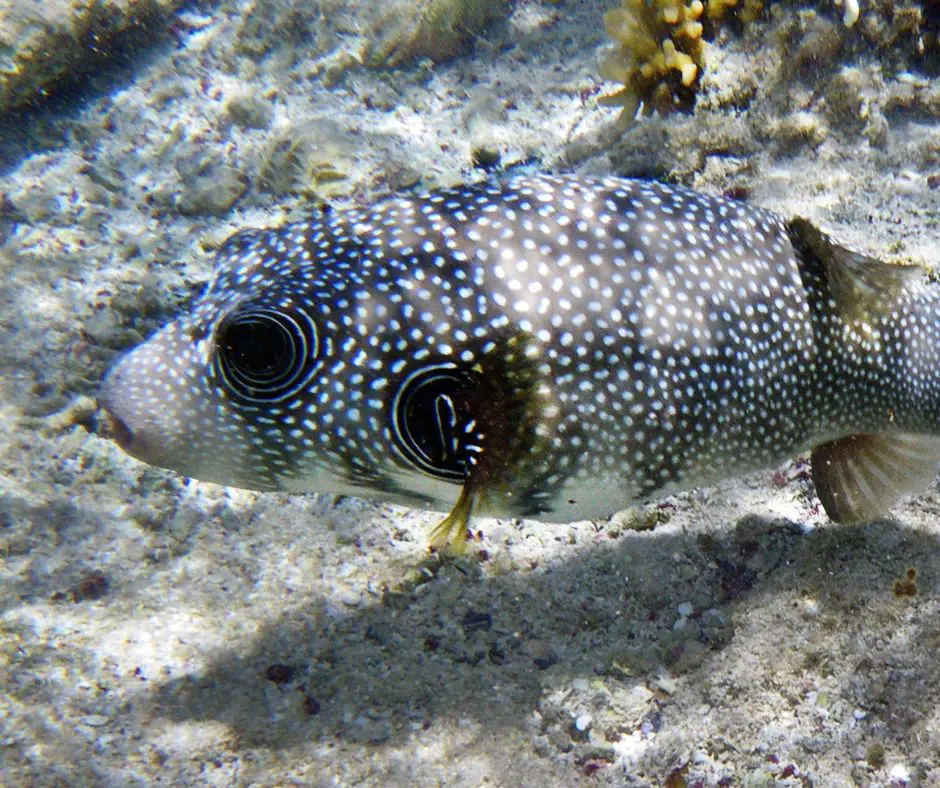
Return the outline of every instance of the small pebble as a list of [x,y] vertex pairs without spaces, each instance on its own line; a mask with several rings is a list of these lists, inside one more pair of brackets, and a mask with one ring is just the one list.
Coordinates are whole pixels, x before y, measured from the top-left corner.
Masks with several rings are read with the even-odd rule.
[[362,598],[358,593],[352,590],[346,590],[341,592],[338,596],[340,602],[347,607],[354,608],[359,607],[362,603]]
[[303,700],[303,709],[308,716],[313,716],[319,713],[321,705],[318,699],[311,695],[305,693]]
[[575,721],[575,728],[581,733],[588,731],[592,724],[593,720],[590,714],[585,713],[578,716]]
[[678,681],[673,677],[666,675],[662,675],[657,677],[654,683],[655,687],[665,693],[671,695],[675,694],[678,687]]
[[890,769],[889,774],[890,780],[903,784],[907,784],[911,779],[910,771],[906,765],[902,764],[896,764]]
[[184,11],[177,14],[176,17],[181,26],[194,30],[201,30],[210,26],[213,22],[212,16],[199,14],[187,11]]
[[230,120],[239,127],[253,129],[265,129],[270,125],[273,113],[270,103],[261,100],[255,96],[245,95],[236,95],[229,100],[225,108]]
[[525,648],[530,657],[539,669],[544,670],[552,666],[557,660],[557,656],[549,643],[538,639],[534,639],[527,642]]
[[285,684],[291,681],[295,671],[292,666],[283,664],[273,664],[266,669],[265,674],[266,678],[273,683],[278,684]]
[[492,616],[488,613],[480,611],[469,610],[462,618],[461,624],[465,632],[488,631],[492,624]]

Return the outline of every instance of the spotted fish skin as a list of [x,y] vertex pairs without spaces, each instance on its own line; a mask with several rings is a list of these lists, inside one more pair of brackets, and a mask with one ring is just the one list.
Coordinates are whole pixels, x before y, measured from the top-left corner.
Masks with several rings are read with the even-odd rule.
[[[125,449],[148,462],[205,480],[260,490],[342,493],[448,511],[463,525],[470,512],[561,521],[605,516],[632,503],[777,463],[809,447],[828,447],[816,477],[829,513],[841,520],[878,512],[920,468],[918,484],[931,477],[939,454],[926,437],[940,432],[940,296],[918,269],[886,265],[849,252],[801,220],[789,222],[765,210],[677,186],[612,177],[520,176],[505,181],[385,200],[368,209],[319,213],[307,221],[234,235],[222,246],[212,278],[194,308],[118,361],[103,383],[100,400],[114,418]],[[855,436],[884,437],[892,451],[883,446],[839,443]]]

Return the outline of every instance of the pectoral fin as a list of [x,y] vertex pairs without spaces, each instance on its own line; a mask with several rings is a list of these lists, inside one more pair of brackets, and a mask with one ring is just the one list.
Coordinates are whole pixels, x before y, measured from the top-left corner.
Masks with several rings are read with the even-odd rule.
[[430,546],[437,550],[441,550],[456,554],[460,554],[464,552],[468,527],[475,503],[475,496],[467,490],[469,485],[465,485],[456,503],[448,516],[432,530],[430,541]]
[[883,516],[905,495],[921,492],[935,479],[940,458],[940,438],[899,433],[895,434],[862,434],[849,436],[815,447],[811,454],[812,475],[817,493],[828,516],[836,522],[847,523],[867,521]]

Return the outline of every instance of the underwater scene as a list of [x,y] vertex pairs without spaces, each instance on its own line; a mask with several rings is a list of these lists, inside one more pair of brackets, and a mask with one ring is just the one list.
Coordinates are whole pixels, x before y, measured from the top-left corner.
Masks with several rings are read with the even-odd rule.
[[28,786],[576,786],[924,786],[940,784],[940,3],[936,0],[118,0],[5,0],[0,13],[0,786]]

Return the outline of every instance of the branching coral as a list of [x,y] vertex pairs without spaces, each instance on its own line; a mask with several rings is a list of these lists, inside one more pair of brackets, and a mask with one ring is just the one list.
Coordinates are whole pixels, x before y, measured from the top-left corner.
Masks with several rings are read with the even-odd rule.
[[625,86],[616,93],[603,99],[604,103],[623,107],[624,118],[632,118],[641,104],[661,112],[670,112],[693,97],[692,88],[702,64],[702,16],[705,8],[701,0],[692,0],[688,5],[679,0],[624,0],[623,7],[613,9],[604,15],[604,28],[618,45],[618,49],[601,64],[600,74],[606,79],[621,83]]
[[[710,29],[733,8],[737,8],[739,0],[690,0],[623,0],[623,5],[606,13],[604,17],[605,30],[618,45],[617,50],[602,62],[600,72],[604,78],[625,85],[622,89],[602,99],[604,104],[623,107],[622,117],[629,121],[640,108],[666,113],[690,108],[694,101],[695,89],[704,65],[704,39],[707,25]],[[737,13],[745,21],[755,18],[762,10],[762,0],[745,0]]]

